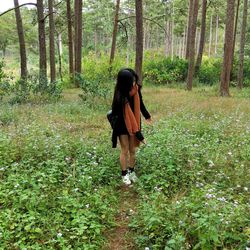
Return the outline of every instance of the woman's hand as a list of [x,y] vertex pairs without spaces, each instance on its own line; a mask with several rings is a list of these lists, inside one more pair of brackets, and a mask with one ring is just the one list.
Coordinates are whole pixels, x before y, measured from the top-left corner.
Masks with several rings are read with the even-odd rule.
[[152,125],[152,123],[153,123],[151,118],[147,119],[145,121],[147,125]]

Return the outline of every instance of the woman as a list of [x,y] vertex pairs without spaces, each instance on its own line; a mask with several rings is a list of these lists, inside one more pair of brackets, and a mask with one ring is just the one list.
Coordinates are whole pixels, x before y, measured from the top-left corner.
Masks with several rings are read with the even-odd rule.
[[[115,148],[117,144],[117,137],[119,137],[120,144],[121,146],[120,161],[122,173],[122,181],[127,185],[129,185],[137,180],[137,177],[134,171],[135,161],[135,155],[136,147],[138,147],[141,142],[147,144],[141,132],[141,128],[140,111],[142,113],[148,123],[151,123],[151,117],[144,105],[140,89],[142,88],[138,84],[138,77],[134,70],[127,68],[119,71],[117,78],[117,82],[115,88],[112,106],[112,112],[113,116],[117,118],[115,124],[113,128],[113,134],[112,136],[113,148]],[[127,167],[127,159],[129,155],[129,159],[128,161],[129,165]]]

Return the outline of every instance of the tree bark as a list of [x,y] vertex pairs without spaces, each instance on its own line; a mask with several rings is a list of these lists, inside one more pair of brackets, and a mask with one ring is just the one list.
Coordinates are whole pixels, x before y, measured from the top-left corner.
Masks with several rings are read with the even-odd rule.
[[199,4],[199,0],[194,0],[193,6],[192,19],[191,27],[190,31],[190,35],[189,58],[188,74],[187,79],[187,90],[191,91],[192,89],[192,84],[194,71],[195,47],[195,40],[196,36],[197,20]]
[[[75,0],[75,73],[81,74],[81,70],[82,44],[82,0]],[[77,87],[79,87],[79,85],[77,82]]]
[[238,18],[239,12],[240,0],[238,0],[237,3],[236,16],[235,20],[234,33],[233,48],[233,58],[234,56],[235,47],[236,41],[237,32]]
[[208,53],[209,59],[211,57],[211,53],[212,41],[213,35],[212,37],[213,27],[212,29],[213,21],[213,17],[211,14],[210,23],[210,28],[209,43],[209,49]]
[[235,4],[235,0],[227,0],[227,13],[226,20],[225,37],[224,52],[224,56],[221,74],[221,78],[220,93],[221,96],[229,96],[229,89],[230,75],[232,62],[233,52],[234,29],[234,19],[235,9],[234,11]]
[[135,0],[136,16],[136,52],[135,69],[138,75],[138,84],[141,85],[142,85],[142,72],[143,54],[143,11],[142,0]]
[[59,70],[59,74],[61,81],[63,80],[62,73],[62,61],[61,57],[62,53],[61,48],[61,41],[62,43],[61,39],[61,35],[59,32],[57,35],[57,46],[58,54]]
[[49,35],[50,53],[50,73],[51,83],[54,83],[56,80],[56,73],[55,56],[55,40],[54,36],[55,32],[55,27],[53,11],[54,4],[54,0],[48,0],[49,13],[51,13],[49,16]]
[[248,0],[244,0],[243,15],[242,27],[241,32],[240,47],[239,62],[238,79],[238,83],[237,87],[240,89],[244,88],[243,87],[243,74],[244,56],[245,41],[246,33],[247,22],[248,6]]
[[192,16],[193,10],[194,0],[189,0],[189,12],[188,21],[187,36],[186,52],[186,57],[187,61],[189,57],[190,39],[191,33],[192,20]]
[[113,61],[115,56],[116,42],[118,27],[119,10],[120,8],[120,0],[117,0],[116,5],[115,16],[114,20],[114,24],[112,40],[112,44],[110,58],[110,63],[109,61],[110,65],[111,65]]
[[37,0],[37,9],[38,25],[39,43],[39,56],[40,54],[39,63],[39,67],[40,73],[39,71],[40,81],[44,81],[47,80],[47,67],[46,48],[46,44],[45,29],[44,10],[43,0]]
[[67,17],[68,35],[68,44],[69,62],[69,71],[70,75],[73,75],[74,71],[74,65],[73,42],[72,24],[71,6],[70,0],[67,0]]
[[216,30],[215,45],[215,56],[217,56],[217,55],[218,51],[217,53],[218,43],[218,39],[219,25],[219,17],[217,14],[216,19]]
[[17,30],[18,34],[19,42],[20,55],[21,63],[21,77],[22,79],[26,79],[27,77],[27,61],[26,50],[24,34],[23,29],[23,25],[21,16],[20,11],[19,7],[18,9],[19,4],[18,0],[14,0],[15,11],[16,21]]
[[203,0],[202,5],[202,14],[201,27],[200,38],[199,49],[197,58],[196,65],[195,69],[196,73],[199,72],[200,67],[201,65],[203,54],[205,42],[206,26],[206,20],[207,4],[207,0]]

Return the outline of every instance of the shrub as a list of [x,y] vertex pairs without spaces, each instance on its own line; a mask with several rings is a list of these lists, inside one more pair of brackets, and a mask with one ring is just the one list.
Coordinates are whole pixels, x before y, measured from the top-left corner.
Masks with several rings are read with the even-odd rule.
[[221,59],[212,59],[204,58],[202,62],[202,64],[198,73],[199,82],[210,85],[212,85],[217,82],[218,82],[220,78],[221,66],[222,62]]
[[152,83],[157,84],[168,84],[174,82],[178,82],[183,81],[187,78],[187,73],[188,65],[186,61],[177,57],[175,57],[172,61],[172,59],[168,57],[169,58],[157,58],[156,60],[146,61],[145,60],[144,67],[144,76],[146,80]]

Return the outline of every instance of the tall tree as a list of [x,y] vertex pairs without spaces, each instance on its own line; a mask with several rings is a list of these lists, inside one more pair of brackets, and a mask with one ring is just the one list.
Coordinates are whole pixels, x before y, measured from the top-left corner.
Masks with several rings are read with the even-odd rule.
[[135,0],[136,16],[136,53],[135,68],[139,78],[138,83],[140,85],[142,85],[142,71],[143,53],[143,11],[142,0]]
[[221,96],[229,96],[229,89],[230,75],[232,63],[233,53],[234,30],[234,24],[235,4],[235,0],[227,0],[227,7],[226,26],[225,33],[224,52],[224,56],[221,74],[221,78],[220,93]]
[[213,36],[213,15],[211,15],[210,21],[210,25],[209,40],[209,47],[208,56],[211,57],[211,51]]
[[[82,0],[75,0],[75,73],[81,73],[81,68],[82,62],[81,64],[82,56]],[[79,86],[78,82],[77,85],[78,86]]]
[[201,26],[200,38],[199,49],[196,64],[196,72],[198,72],[200,68],[202,60],[204,48],[205,42],[206,25],[206,21],[207,5],[207,0],[203,0],[202,3],[202,9]]
[[16,21],[17,30],[18,34],[19,42],[20,55],[21,63],[21,77],[22,79],[26,79],[27,75],[27,62],[26,49],[24,36],[22,19],[21,17],[18,0],[14,0],[15,11]]
[[118,26],[118,21],[120,5],[120,0],[117,0],[116,5],[115,13],[114,24],[112,40],[112,45],[110,57],[110,65],[111,65],[114,59],[116,46],[116,42]]
[[53,15],[54,0],[48,0],[49,14],[49,36],[50,54],[50,73],[51,83],[55,82],[56,78],[56,73],[55,56],[55,37],[54,39],[55,31],[54,14]]
[[189,10],[188,21],[187,36],[186,51],[186,59],[190,58],[189,57],[190,43],[190,37],[192,33],[191,30],[192,23],[192,19],[193,15],[192,17],[194,2],[194,0],[189,0]]
[[243,15],[242,27],[241,32],[240,47],[239,62],[238,79],[238,88],[241,89],[243,88],[243,74],[244,56],[245,41],[246,33],[247,22],[248,6],[248,0],[244,0]]
[[219,17],[217,14],[216,19],[216,27],[215,42],[215,56],[217,56],[217,50],[218,44],[218,40],[219,26]]
[[69,0],[67,0],[67,17],[68,35],[68,42],[69,60],[69,72],[72,76],[74,72],[74,63],[73,46],[73,41],[72,24],[71,6],[71,1]]
[[195,43],[197,24],[197,20],[199,5],[199,0],[194,0],[193,4],[192,19],[191,27],[190,31],[189,54],[189,64],[188,69],[187,84],[187,88],[188,90],[192,90],[192,85],[194,70],[195,52]]
[[46,45],[45,32],[45,28],[44,9],[43,0],[37,0],[37,11],[38,25],[39,43],[39,74],[40,80],[44,80],[47,79],[47,70]]
[[238,22],[239,10],[240,4],[240,0],[237,0],[236,13],[234,28],[234,33],[233,48],[233,57],[234,55],[236,41],[237,31]]

